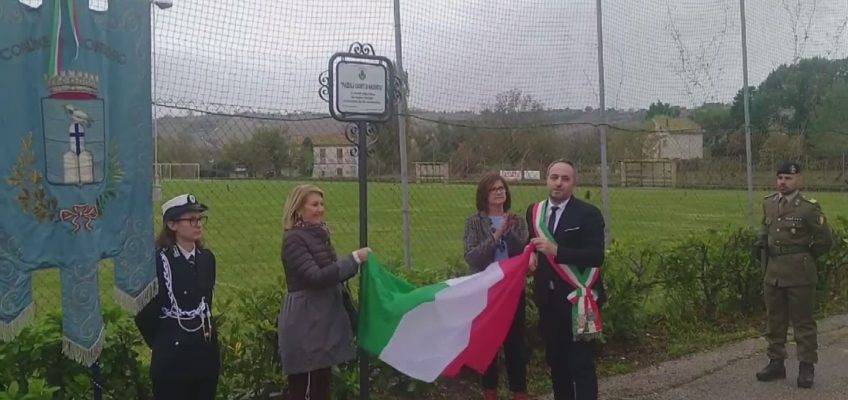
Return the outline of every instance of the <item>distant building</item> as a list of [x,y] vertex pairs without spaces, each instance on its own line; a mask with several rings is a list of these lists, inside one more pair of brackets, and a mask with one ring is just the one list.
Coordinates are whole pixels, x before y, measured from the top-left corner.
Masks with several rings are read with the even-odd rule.
[[313,167],[312,178],[354,178],[358,176],[357,156],[352,155],[355,146],[347,141],[343,135],[339,134],[337,135],[328,135],[312,136],[311,139],[313,143]]
[[246,167],[240,166],[238,166],[234,168],[234,169],[230,174],[230,178],[243,179],[245,179],[249,177],[248,171]]
[[650,142],[654,144],[648,152],[650,158],[657,159],[688,160],[704,158],[704,136],[703,129],[693,121],[687,118],[676,118],[664,116],[656,116],[653,119],[655,129],[654,136]]

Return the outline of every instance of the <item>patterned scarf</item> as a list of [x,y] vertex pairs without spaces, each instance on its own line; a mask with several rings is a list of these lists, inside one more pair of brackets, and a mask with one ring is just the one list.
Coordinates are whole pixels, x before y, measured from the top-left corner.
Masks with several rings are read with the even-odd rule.
[[298,228],[304,228],[308,229],[313,228],[319,228],[323,230],[329,236],[331,233],[330,229],[326,222],[316,223],[309,223],[305,222],[301,219],[294,222],[293,227]]
[[293,224],[293,228],[297,228],[315,232],[320,234],[321,238],[325,240],[331,254],[331,258],[334,262],[338,260],[330,239],[331,231],[329,227],[325,222],[317,223],[308,223],[299,219]]

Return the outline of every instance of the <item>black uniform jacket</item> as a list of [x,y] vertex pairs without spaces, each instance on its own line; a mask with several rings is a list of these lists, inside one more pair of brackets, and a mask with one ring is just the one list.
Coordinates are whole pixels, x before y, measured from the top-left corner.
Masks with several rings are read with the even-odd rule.
[[[217,331],[213,321],[208,341],[204,336],[200,318],[180,321],[165,316],[165,311],[173,308],[166,279],[162,256],[166,257],[170,267],[170,280],[173,295],[180,309],[187,311],[195,310],[203,298],[208,305],[210,315],[213,302],[213,292],[216,276],[216,263],[214,254],[210,250],[197,247],[195,251],[195,263],[193,267],[176,246],[172,248],[157,250],[155,255],[159,294],[136,316],[135,321],[146,343],[152,350],[152,356],[150,372],[153,379],[173,380],[187,380],[210,379],[218,375],[220,368],[220,352],[217,335]],[[187,331],[197,329],[194,333]]]

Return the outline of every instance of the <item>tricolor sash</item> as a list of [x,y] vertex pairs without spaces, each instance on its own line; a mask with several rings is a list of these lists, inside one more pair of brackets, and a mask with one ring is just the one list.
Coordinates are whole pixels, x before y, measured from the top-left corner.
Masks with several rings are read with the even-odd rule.
[[[567,300],[573,304],[572,311],[572,332],[574,340],[591,340],[600,337],[602,330],[602,323],[598,303],[597,305],[598,296],[594,286],[599,279],[600,267],[593,267],[581,272],[579,268],[571,265],[560,264],[555,261],[555,257],[545,254],[551,266],[564,281],[576,289],[567,296]],[[550,203],[546,200],[533,205],[533,228],[537,236],[547,238],[550,242],[555,242],[553,235],[548,229],[545,218]]]

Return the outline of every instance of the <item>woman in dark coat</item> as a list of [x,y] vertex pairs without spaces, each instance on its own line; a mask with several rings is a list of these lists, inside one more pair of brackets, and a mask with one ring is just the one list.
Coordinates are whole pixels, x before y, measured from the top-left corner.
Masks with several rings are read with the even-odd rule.
[[356,355],[350,316],[344,304],[347,293],[344,283],[358,272],[360,264],[367,260],[369,249],[363,248],[338,259],[330,240],[330,233],[324,221],[324,194],[318,187],[313,185],[299,185],[290,192],[284,208],[282,257],[288,292],[285,297],[278,318],[278,340],[283,372],[288,375],[289,389],[288,400],[330,400],[331,367],[354,359]]
[[[528,241],[528,231],[524,219],[510,212],[511,198],[508,185],[502,177],[496,174],[489,174],[480,181],[476,194],[476,204],[477,212],[467,218],[464,231],[465,257],[472,273],[480,272],[493,262],[503,260],[521,254]],[[514,319],[503,345],[509,387],[514,400],[527,400],[526,370],[525,329],[526,304],[523,291]],[[482,380],[485,400],[497,400],[498,374],[498,362],[497,357],[484,374]]]
[[207,207],[197,201],[194,195],[184,194],[167,201],[162,207],[163,215],[162,230],[157,238],[155,256],[159,293],[136,317],[135,321],[145,342],[152,350],[150,370],[155,400],[175,399],[184,400],[215,400],[220,366],[220,353],[217,331],[212,319],[213,292],[216,278],[216,261],[213,252],[202,245],[203,228],[205,224]]

